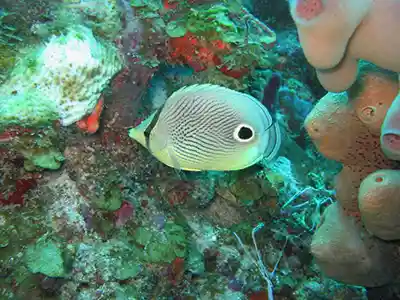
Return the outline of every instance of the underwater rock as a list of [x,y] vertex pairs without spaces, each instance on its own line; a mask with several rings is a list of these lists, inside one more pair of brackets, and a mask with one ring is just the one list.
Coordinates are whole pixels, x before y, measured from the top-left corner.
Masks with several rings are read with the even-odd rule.
[[44,293],[45,295],[50,297],[53,296],[53,297],[57,295],[58,294],[60,289],[62,286],[66,281],[64,278],[56,278],[50,277],[46,277],[42,279],[40,283],[40,288]]
[[74,280],[81,283],[95,283],[100,284],[106,282],[111,282],[119,280],[124,280],[135,277],[144,269],[139,258],[142,257],[140,248],[132,247],[123,241],[112,240],[103,243],[101,242],[86,244],[82,243],[77,247],[76,258],[73,264],[73,272]]
[[[91,30],[83,26],[76,26],[68,28],[65,35],[52,36],[45,45],[30,51],[29,55],[24,56],[12,71],[10,79],[1,86],[0,111],[0,128],[16,125],[26,127],[35,127],[41,124],[46,125],[55,120],[59,120],[63,126],[67,126],[79,120],[86,115],[92,112],[103,90],[115,74],[120,70],[122,63],[116,49],[111,44],[99,42],[93,35]],[[36,96],[31,97],[32,93]]]
[[87,232],[87,225],[84,216],[84,212],[88,210],[88,203],[79,192],[75,182],[70,179],[70,177],[64,172],[55,177],[54,175],[47,178],[47,182],[42,184],[39,188],[39,194],[44,203],[46,203],[47,219],[49,227],[60,236],[62,236],[67,239],[72,240],[77,237],[81,236]]
[[187,259],[187,270],[197,275],[203,274],[205,270],[203,253],[200,252],[197,248],[195,243],[191,243],[189,247]]
[[134,237],[136,242],[144,248],[144,258],[146,262],[158,263],[165,262],[163,263],[172,262],[177,257],[185,257],[187,249],[186,233],[183,227],[168,220],[163,229],[159,230],[154,230],[142,227],[137,228]]
[[244,209],[230,203],[230,201],[225,199],[220,196],[216,196],[212,203],[204,210],[205,219],[209,220],[215,224],[225,227],[229,227],[240,222],[247,214]]
[[61,248],[55,242],[48,240],[39,240],[36,244],[28,246],[25,253],[25,261],[29,270],[33,273],[40,273],[50,277],[61,277],[65,276],[64,262]]

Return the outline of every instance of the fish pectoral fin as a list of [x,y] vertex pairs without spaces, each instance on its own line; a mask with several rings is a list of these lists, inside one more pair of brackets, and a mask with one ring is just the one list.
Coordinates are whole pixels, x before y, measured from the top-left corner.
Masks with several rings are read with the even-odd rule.
[[178,170],[181,170],[181,167],[177,158],[173,152],[173,150],[168,147],[167,150],[170,161],[172,163],[172,167]]
[[183,172],[181,171],[187,171],[198,172],[203,170],[184,167],[183,169],[178,159],[174,153],[172,149],[168,148],[167,153],[171,164],[170,166],[177,170],[179,176],[182,176]]

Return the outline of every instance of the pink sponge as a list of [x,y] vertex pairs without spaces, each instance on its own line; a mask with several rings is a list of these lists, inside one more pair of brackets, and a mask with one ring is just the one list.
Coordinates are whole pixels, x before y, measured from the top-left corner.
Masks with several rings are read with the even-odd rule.
[[400,93],[394,101],[388,111],[381,130],[381,145],[382,149],[386,156],[392,159],[396,160],[400,160]]
[[314,18],[320,14],[323,10],[324,9],[324,5],[322,0],[298,0],[296,4],[296,12],[297,16],[305,20],[310,20]]

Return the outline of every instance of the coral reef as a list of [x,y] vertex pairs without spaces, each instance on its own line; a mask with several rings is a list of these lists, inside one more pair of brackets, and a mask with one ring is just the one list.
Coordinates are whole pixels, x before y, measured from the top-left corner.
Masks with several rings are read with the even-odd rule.
[[[278,26],[279,22],[269,19],[266,25],[251,14],[252,5],[248,0],[244,9],[238,1],[164,0],[35,1],[31,8],[22,0],[3,0],[6,8],[26,17],[29,32],[33,37],[20,52],[11,53],[16,63],[5,67],[11,72],[0,89],[7,91],[0,107],[0,299],[281,299],[366,299],[366,289],[341,284],[322,276],[309,251],[320,249],[319,264],[329,266],[332,260],[338,267],[327,275],[335,276],[346,269],[349,261],[361,269],[357,283],[362,284],[371,278],[365,272],[370,271],[379,277],[371,281],[376,286],[391,279],[395,265],[390,263],[395,244],[375,238],[392,239],[390,227],[398,221],[388,208],[395,199],[387,198],[385,203],[377,199],[398,190],[390,184],[398,180],[392,169],[378,170],[361,182],[357,217],[350,217],[338,206],[345,202],[338,194],[339,202],[335,204],[334,177],[340,164],[323,158],[304,135],[303,122],[318,96],[313,94],[316,88],[297,44],[294,28],[286,28],[286,35],[275,34],[268,26]],[[283,80],[280,96],[280,110],[276,118],[285,138],[277,160],[235,172],[177,172],[159,163],[146,151],[127,136],[128,129],[136,125],[162,105],[165,98],[183,85],[214,83],[262,98],[264,88],[273,72],[281,72]],[[361,142],[366,150],[356,157],[374,158],[367,150],[377,144],[366,138],[379,136],[379,128],[394,92],[392,74],[370,69],[349,94],[349,101],[335,103],[338,112],[349,117],[357,138],[342,139],[350,152]],[[343,157],[347,165],[358,166],[350,158],[358,153]],[[373,218],[377,203],[384,218]],[[324,127],[323,117],[318,114],[316,125]],[[326,131],[333,135],[339,132],[332,126]],[[323,139],[318,149],[333,141]],[[378,162],[392,167],[392,161],[383,160]],[[382,104],[376,106],[375,97],[381,97]],[[322,233],[332,231],[331,241]],[[358,260],[351,261],[355,253],[361,254]],[[337,253],[329,247],[335,241]],[[41,7],[44,16],[37,17]],[[364,229],[358,216],[362,214]],[[334,226],[337,219],[343,225]],[[285,20],[291,17],[287,10]],[[22,33],[16,25],[16,34]],[[330,120],[322,108],[321,113]]]
[[[170,59],[174,62],[182,62],[187,64],[197,71],[201,71],[211,67],[215,67],[224,74],[235,78],[239,78],[247,74],[255,67],[268,68],[278,63],[277,56],[270,49],[276,40],[275,33],[265,25],[261,26],[257,19],[244,9],[240,10],[232,9],[231,5],[212,5],[207,7],[201,6],[188,9],[187,4],[181,6],[172,19],[167,22],[166,32],[170,37],[170,42],[172,50]],[[234,17],[242,15],[244,10],[245,18]]]
[[[63,159],[58,126],[53,125],[58,123],[62,126],[67,126],[79,120],[92,112],[103,90],[112,77],[121,67],[121,62],[115,49],[110,45],[102,43],[95,39],[90,29],[81,26],[69,29],[65,35],[53,36],[46,45],[30,50],[30,54],[22,56],[11,73],[9,79],[1,86],[0,111],[0,127],[3,137],[3,141],[24,155],[27,161],[27,168],[32,169],[36,167],[51,169],[58,169]],[[99,127],[95,119],[94,131]],[[84,84],[90,85],[89,90]]]

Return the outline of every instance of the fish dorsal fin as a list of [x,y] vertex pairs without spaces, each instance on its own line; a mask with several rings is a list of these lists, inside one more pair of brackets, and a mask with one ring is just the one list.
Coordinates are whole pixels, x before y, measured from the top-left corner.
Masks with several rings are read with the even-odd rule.
[[195,85],[185,86],[172,93],[165,103],[165,107],[167,110],[169,106],[173,105],[178,101],[184,98],[190,97],[192,95],[201,95],[201,96],[208,93],[214,93],[217,91],[222,91],[228,90],[226,91],[230,90],[222,86],[211,84],[193,84]]

